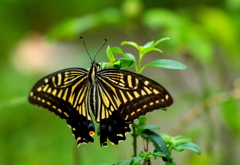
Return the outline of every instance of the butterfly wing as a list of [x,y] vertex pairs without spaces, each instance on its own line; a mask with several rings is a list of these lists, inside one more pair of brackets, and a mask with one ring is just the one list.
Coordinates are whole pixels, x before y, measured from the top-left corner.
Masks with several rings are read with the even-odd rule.
[[92,137],[95,131],[94,126],[89,111],[89,92],[90,88],[87,79],[87,75],[88,71],[84,69],[76,68],[70,68],[55,72],[41,79],[35,84],[30,93],[28,99],[30,103],[46,108],[53,112],[61,118],[66,120],[69,126],[70,126],[78,144],[92,142],[94,141]]
[[97,86],[97,92],[99,100],[98,104],[100,108],[97,114],[95,115],[97,122],[100,122],[100,142],[102,145],[106,145],[107,138],[114,144],[118,144],[118,140],[125,140],[125,133],[130,131],[129,125],[134,120],[147,113],[160,108],[165,109],[173,103],[173,100],[170,94],[161,85],[154,81],[148,78],[132,72],[123,70],[115,69],[105,69],[98,72],[97,75],[99,82]]

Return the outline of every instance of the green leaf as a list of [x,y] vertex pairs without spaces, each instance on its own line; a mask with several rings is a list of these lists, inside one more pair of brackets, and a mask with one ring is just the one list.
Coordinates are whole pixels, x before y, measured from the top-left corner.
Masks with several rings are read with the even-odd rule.
[[182,136],[177,136],[173,138],[176,144],[177,142],[177,144],[180,143],[184,143],[192,141],[192,139]]
[[160,134],[160,135],[164,140],[165,142],[165,139],[168,139],[172,137],[166,134]]
[[109,66],[113,66],[108,62],[100,62],[99,64],[101,67],[102,68],[108,67]]
[[139,121],[139,125],[142,126],[146,125],[146,117],[145,116],[141,116],[138,120]]
[[112,52],[113,53],[120,54],[124,56],[125,56],[125,53],[121,48],[117,47],[112,47],[110,48]]
[[142,157],[138,156],[139,157],[135,157],[131,160],[130,165],[141,165],[141,163],[140,162],[146,158]]
[[116,60],[112,52],[112,50],[109,45],[106,50],[106,53],[109,60],[109,61],[113,62],[111,61],[116,61]]
[[120,44],[123,45],[130,45],[134,47],[139,50],[139,45],[137,43],[130,41],[124,41]]
[[163,59],[159,59],[161,60],[156,60],[149,63],[144,66],[143,68],[150,67],[166,68],[167,69],[183,70],[188,70],[188,67],[185,65],[179,62],[173,60]]
[[142,56],[143,56],[153,50],[153,46],[151,47],[143,48],[142,46],[140,50],[142,51],[140,52]]
[[174,162],[166,162],[165,165],[176,165],[176,163]]
[[117,47],[111,47],[111,50],[113,54],[114,54],[114,53],[123,55],[125,58],[130,59],[134,61],[136,61],[136,60],[135,56],[130,53],[125,53],[121,48]]
[[156,41],[153,45],[154,47],[158,45],[164,41],[169,40],[171,39],[168,37],[165,38],[162,38]]
[[156,46],[162,42],[169,39],[168,37],[166,38],[164,38],[160,39],[154,43],[155,42],[151,41],[147,43],[142,47],[142,45],[140,48],[141,54],[144,55],[150,52],[151,51],[157,51],[161,53],[162,53],[162,50],[161,50],[157,48],[154,47]]
[[149,129],[151,130],[156,129],[160,129],[160,127],[156,125],[143,125],[145,126],[141,126],[140,129],[144,130]]
[[[166,155],[170,157],[170,154],[163,139],[162,140],[161,136],[153,131],[149,130],[146,130],[142,132],[141,135],[141,136],[146,137],[150,140],[151,140],[154,146],[157,151],[162,152]],[[170,159],[169,161],[171,161]]]
[[121,160],[116,163],[118,165],[125,165],[130,164],[131,160]]
[[148,48],[153,46],[154,41],[151,41],[147,43],[142,47],[144,48]]
[[135,66],[136,64],[136,62],[132,60],[123,58],[120,58],[113,66],[114,68],[119,69],[125,69],[126,70],[131,68]]
[[177,145],[178,146],[174,149],[178,151],[183,151],[184,149],[188,149],[197,153],[200,155],[201,153],[200,148],[195,144],[190,142],[186,142],[188,143],[185,143]]
[[151,50],[155,51],[159,51],[157,52],[163,53],[163,51],[162,50],[157,48],[154,48]]
[[162,152],[157,151],[159,152],[154,152],[151,154],[155,156],[153,157],[165,157],[166,155]]
[[135,56],[130,53],[126,53],[124,54],[125,56],[124,57],[132,60],[136,62],[136,60]]
[[147,160],[151,158],[161,157],[165,157],[166,158],[167,157],[166,154],[165,154],[162,152],[155,152],[141,151],[139,155],[141,157],[145,158],[145,160]]
[[152,152],[144,151],[140,151],[139,155],[140,157],[144,157],[144,158],[148,157],[148,155]]

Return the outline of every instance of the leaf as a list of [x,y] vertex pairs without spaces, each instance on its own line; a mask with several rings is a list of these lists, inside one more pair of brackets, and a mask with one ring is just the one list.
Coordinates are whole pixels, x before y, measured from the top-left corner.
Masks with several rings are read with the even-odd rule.
[[131,160],[130,165],[141,165],[141,163],[140,162],[146,158],[142,157],[138,156],[139,157],[135,157]]
[[108,62],[100,62],[99,64],[101,67],[102,68],[108,67],[109,66],[113,66]]
[[152,47],[154,42],[155,41],[151,41],[147,43],[142,47],[145,48]]
[[157,151],[162,152],[166,155],[169,155],[170,157],[170,154],[163,139],[162,140],[161,136],[153,131],[149,130],[146,130],[142,132],[141,135],[141,136],[146,137],[151,140],[154,146]]
[[174,149],[178,151],[183,151],[184,149],[188,149],[197,153],[200,155],[201,153],[200,148],[195,144],[190,142],[186,142],[188,143],[185,143],[177,145],[178,146]]
[[134,61],[136,61],[136,60],[135,56],[130,53],[125,53],[121,48],[117,47],[112,47],[110,48],[113,54],[114,54],[114,53],[123,55],[125,58],[130,59]]
[[185,65],[179,62],[173,60],[163,59],[159,59],[161,60],[156,60],[149,63],[144,66],[143,68],[150,67],[166,68],[167,69],[182,70],[188,70],[188,67]]
[[130,45],[134,47],[139,50],[139,45],[137,43],[130,41],[124,41],[120,44],[123,45]]
[[106,50],[107,58],[108,56],[109,61],[114,62],[112,61],[116,61],[116,60],[112,52],[112,50],[109,45]]
[[156,41],[153,45],[154,47],[158,45],[164,41],[169,40],[171,39],[168,37],[165,38],[162,38]]
[[112,47],[110,48],[112,52],[113,53],[120,54],[124,56],[125,53],[121,48],[117,47]]
[[159,51],[157,52],[163,53],[163,51],[162,50],[157,48],[154,48],[151,50],[155,51]]
[[141,48],[140,52],[141,50],[141,55],[143,56],[153,50],[153,46],[151,47],[143,48],[142,46]]
[[162,53],[162,50],[161,50],[157,48],[154,47],[156,46],[162,42],[166,40],[168,40],[171,38],[167,37],[165,38],[160,39],[154,43],[155,42],[151,41],[145,44],[143,47],[141,45],[140,49],[142,56],[146,54],[151,51],[157,51],[161,53]]
[[138,117],[139,125],[142,126],[146,125],[146,120],[147,120],[145,116],[141,116],[139,119]]
[[157,151],[159,152],[154,152],[151,154],[155,156],[153,157],[165,157],[166,155],[162,152]]
[[172,137],[166,134],[160,134],[160,135],[164,140],[165,142],[165,139],[170,139]]
[[165,165],[176,165],[176,163],[174,162],[166,162]]
[[143,125],[145,126],[141,126],[140,129],[146,130],[147,129],[151,130],[154,129],[160,129],[160,127],[156,125]]
[[136,62],[132,60],[123,58],[121,58],[112,66],[117,69],[122,69],[126,70],[131,68],[135,66],[136,64]]
[[167,147],[165,142],[164,141],[161,136],[153,131],[149,130],[146,130],[141,133],[141,136],[146,137],[152,142],[154,146],[157,151],[164,154],[164,157],[162,157],[163,161],[168,162],[172,162],[172,158]]
[[174,142],[177,143],[184,143],[192,141],[192,139],[182,136],[178,136],[174,137]]
[[136,60],[135,56],[130,53],[126,53],[124,54],[125,56],[124,57],[132,60],[136,62]]
[[125,165],[130,164],[131,160],[121,160],[116,163],[118,165]]
[[151,154],[151,152],[145,151],[140,151],[139,156],[142,157],[146,158],[150,155],[148,154]]

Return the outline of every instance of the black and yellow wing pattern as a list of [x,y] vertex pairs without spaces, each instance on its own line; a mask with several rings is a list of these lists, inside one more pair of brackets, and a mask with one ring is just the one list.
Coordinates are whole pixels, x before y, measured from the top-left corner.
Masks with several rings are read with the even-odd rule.
[[36,105],[41,106],[50,110],[63,119],[65,119],[72,130],[78,144],[93,142],[93,137],[95,130],[91,115],[91,111],[95,117],[96,122],[101,124],[99,133],[101,146],[107,146],[107,139],[109,139],[112,144],[118,144],[120,140],[125,140],[126,138],[125,133],[131,131],[129,126],[133,121],[146,113],[160,108],[165,109],[173,103],[173,100],[170,94],[158,83],[146,77],[129,71],[117,69],[106,69],[98,70],[98,62],[93,61],[89,71],[81,68],[71,68],[58,71],[47,76],[39,80],[32,89],[29,95],[29,102]]

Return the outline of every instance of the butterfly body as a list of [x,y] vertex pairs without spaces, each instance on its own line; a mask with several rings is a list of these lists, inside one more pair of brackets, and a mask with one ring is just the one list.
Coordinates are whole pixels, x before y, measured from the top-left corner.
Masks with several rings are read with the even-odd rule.
[[125,133],[131,131],[129,125],[137,118],[155,109],[166,108],[172,104],[173,100],[169,93],[158,83],[148,78],[129,71],[117,69],[104,69],[100,70],[97,62],[93,61],[89,70],[81,68],[74,68],[64,69],[51,74],[39,80],[32,89],[29,95],[29,102],[36,105],[41,106],[50,110],[63,119],[65,119],[72,130],[78,144],[93,142],[93,137],[95,130],[91,115],[91,111],[95,117],[96,122],[100,124],[100,130],[99,134],[100,138],[100,144],[103,146],[107,146],[107,139],[109,139],[112,144],[117,144],[121,140],[126,140]]

